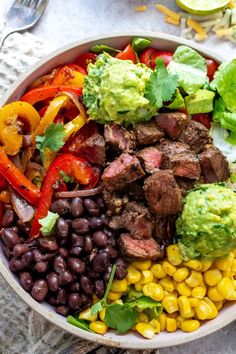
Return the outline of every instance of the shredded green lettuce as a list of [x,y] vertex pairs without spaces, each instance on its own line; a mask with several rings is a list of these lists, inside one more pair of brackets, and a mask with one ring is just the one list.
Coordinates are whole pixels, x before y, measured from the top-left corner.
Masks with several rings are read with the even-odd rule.
[[48,211],[48,213],[46,217],[41,219],[39,219],[39,223],[41,226],[40,232],[41,232],[43,236],[48,236],[52,234],[54,229],[55,224],[59,217],[59,214]]

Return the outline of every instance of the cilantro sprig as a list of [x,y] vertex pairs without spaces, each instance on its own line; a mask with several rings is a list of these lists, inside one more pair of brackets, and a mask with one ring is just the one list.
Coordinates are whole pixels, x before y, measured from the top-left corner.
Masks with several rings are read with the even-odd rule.
[[159,109],[163,107],[164,103],[170,101],[173,97],[175,93],[178,86],[178,75],[173,75],[168,72],[162,59],[158,58],[156,61],[156,67],[151,75],[150,80],[146,86],[145,93],[145,97],[155,106]]

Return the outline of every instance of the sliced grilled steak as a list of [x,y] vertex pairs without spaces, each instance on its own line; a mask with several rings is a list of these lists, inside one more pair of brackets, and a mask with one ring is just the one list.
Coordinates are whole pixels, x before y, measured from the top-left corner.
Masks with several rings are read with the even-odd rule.
[[197,181],[186,178],[176,176],[175,179],[181,191],[183,197],[184,196],[185,196],[189,190],[193,189]]
[[134,200],[137,201],[141,201],[145,200],[145,198],[144,191],[142,186],[136,182],[132,183],[130,183],[127,187],[127,192],[130,197]]
[[198,153],[204,149],[204,146],[210,142],[209,132],[207,128],[205,126],[198,122],[191,120],[187,126],[183,131],[179,137],[178,140],[187,144],[191,147],[191,149]]
[[185,113],[177,112],[167,112],[165,113],[160,113],[155,119],[156,123],[160,128],[164,130],[167,135],[172,138],[175,139],[180,135],[187,125],[189,120],[187,115]]
[[146,172],[149,173],[153,173],[159,169],[161,162],[161,157],[162,155],[158,148],[154,147],[147,147],[143,149],[137,154],[138,159],[141,161],[141,164]]
[[145,180],[144,185],[145,195],[149,206],[151,211],[158,216],[165,216],[178,213],[181,209],[181,192],[174,178],[172,170],[159,170]]
[[210,183],[223,181],[227,180],[230,176],[230,172],[227,160],[220,150],[213,146],[208,148],[199,155],[202,172],[204,179],[205,183]]
[[160,246],[153,238],[138,240],[139,239],[134,239],[130,234],[126,233],[127,234],[121,234],[119,241],[118,241],[121,247],[123,253],[132,260],[154,260],[163,257],[163,253]]
[[151,145],[159,141],[164,135],[164,134],[163,130],[158,127],[153,120],[152,122],[145,123],[141,123],[134,126],[134,132],[136,136],[137,142],[140,145]]
[[155,224],[155,234],[154,238],[156,239],[159,244],[167,246],[168,245],[173,243],[173,241],[175,234],[176,228],[175,226],[176,216],[172,215],[168,215],[170,216],[162,217],[156,217]]
[[189,145],[179,142],[173,142],[166,140],[158,146],[162,153],[161,168],[164,169],[172,169],[175,176],[183,177],[191,179],[199,179],[201,170],[199,161],[197,157],[190,149]]
[[133,156],[127,153],[124,153],[121,155],[109,165],[105,169],[101,178],[104,184],[105,188],[109,191],[121,190],[130,183],[141,178],[145,176],[145,174],[141,166],[139,161],[136,156]]
[[154,222],[152,217],[148,209],[141,204],[133,201],[127,203],[121,216],[116,216],[111,219],[109,226],[114,229],[124,229],[128,230],[133,237],[139,239],[151,238],[154,227]]
[[105,142],[113,148],[118,149],[120,153],[125,152],[129,152],[135,150],[136,144],[136,138],[133,132],[127,130],[120,125],[114,124],[116,123],[112,123],[110,124],[106,124],[104,127],[104,134]]

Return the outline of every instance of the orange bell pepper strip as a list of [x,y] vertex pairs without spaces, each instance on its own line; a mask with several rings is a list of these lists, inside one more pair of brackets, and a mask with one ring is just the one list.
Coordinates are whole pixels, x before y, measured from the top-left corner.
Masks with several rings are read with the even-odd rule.
[[86,75],[86,71],[83,68],[76,64],[68,64],[60,68],[53,81],[52,84],[60,86],[61,85],[74,85],[80,87],[84,86],[83,85],[84,77]]
[[4,148],[5,152],[9,155],[16,155],[19,151],[22,145],[23,141],[23,136],[20,131],[20,120],[27,125],[30,133],[35,130],[39,123],[40,117],[38,113],[34,107],[30,104],[26,102],[16,101],[3,106],[0,110],[0,141]]
[[2,147],[0,147],[0,175],[4,177],[9,184],[23,197],[34,206],[37,206],[40,198],[40,192],[38,188],[28,179],[27,179],[21,171],[10,161],[7,155]]

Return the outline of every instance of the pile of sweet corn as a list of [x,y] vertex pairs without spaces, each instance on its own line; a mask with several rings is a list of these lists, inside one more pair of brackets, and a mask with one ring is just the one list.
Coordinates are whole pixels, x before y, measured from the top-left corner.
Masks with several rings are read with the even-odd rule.
[[[130,285],[134,286],[137,291],[142,291],[144,295],[148,296],[156,301],[160,301],[163,307],[163,313],[156,319],[149,320],[148,316],[143,311],[139,316],[138,321],[132,329],[144,337],[150,339],[162,331],[175,332],[178,328],[185,332],[191,332],[197,330],[200,326],[200,321],[211,320],[217,316],[225,301],[232,301],[236,300],[236,250],[230,253],[227,258],[214,261],[208,261],[202,262],[198,260],[191,260],[185,263],[181,257],[179,249],[177,245],[170,245],[167,249],[167,258],[160,262],[142,261],[138,261],[134,262],[128,266],[128,273],[125,279],[120,281],[114,280],[108,296],[109,303],[122,303],[122,298],[127,292]],[[79,318],[91,321],[89,327],[93,331],[100,334],[105,334],[108,329],[104,322],[105,312],[104,307],[98,315],[92,316],[90,309],[81,312]]]

